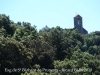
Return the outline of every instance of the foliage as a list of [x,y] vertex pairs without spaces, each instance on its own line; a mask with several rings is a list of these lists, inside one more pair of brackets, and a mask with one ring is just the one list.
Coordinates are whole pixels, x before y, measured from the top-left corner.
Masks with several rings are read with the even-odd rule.
[[[6,14],[0,14],[0,75],[69,75],[91,75],[89,74],[96,75],[100,75],[100,31],[96,31],[85,35],[80,34],[78,31],[79,30],[71,29],[66,29],[60,28],[60,26],[49,28],[47,25],[38,32],[35,25],[33,27],[30,23],[26,22],[20,22],[14,23],[11,19],[10,21],[10,17],[5,15]],[[22,69],[28,69],[26,68],[33,69],[42,69],[42,71],[22,71]],[[12,72],[10,73],[6,72],[6,69],[10,69],[9,70],[16,68],[14,69],[20,69],[18,73],[18,70],[15,71],[17,72]],[[93,72],[88,72],[82,73],[84,72],[78,72],[81,70],[86,69],[88,68]],[[70,72],[64,72],[70,70],[71,71],[71,69],[75,69],[76,71],[70,73]]]

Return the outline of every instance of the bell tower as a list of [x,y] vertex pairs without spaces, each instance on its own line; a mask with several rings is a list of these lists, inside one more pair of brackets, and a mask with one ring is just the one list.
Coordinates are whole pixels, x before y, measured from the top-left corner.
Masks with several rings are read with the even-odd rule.
[[79,14],[75,16],[74,19],[74,28],[77,28],[81,34],[83,32],[82,29],[83,31],[82,27],[83,29],[82,22],[82,18]]

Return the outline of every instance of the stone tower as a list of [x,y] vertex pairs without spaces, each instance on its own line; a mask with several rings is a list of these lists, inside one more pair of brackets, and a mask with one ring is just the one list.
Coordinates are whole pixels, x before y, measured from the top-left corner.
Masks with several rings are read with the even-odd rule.
[[75,16],[74,19],[74,29],[78,29],[78,31],[82,34],[88,34],[88,33],[83,27],[82,22],[82,18],[79,14]]

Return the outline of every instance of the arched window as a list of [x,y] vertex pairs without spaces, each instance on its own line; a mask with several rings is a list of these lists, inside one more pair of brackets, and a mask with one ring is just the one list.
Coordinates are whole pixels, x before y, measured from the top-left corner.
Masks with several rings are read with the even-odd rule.
[[78,25],[80,25],[80,20],[78,20]]
[[80,24],[80,19],[81,18],[77,17],[78,25]]

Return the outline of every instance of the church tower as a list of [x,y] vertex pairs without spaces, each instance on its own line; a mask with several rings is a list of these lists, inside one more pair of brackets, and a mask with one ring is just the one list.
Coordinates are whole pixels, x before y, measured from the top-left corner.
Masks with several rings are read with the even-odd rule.
[[82,32],[82,17],[80,15],[76,15],[74,18],[74,28],[77,28],[81,34]]
[[88,33],[83,27],[82,22],[82,18],[79,14],[75,16],[74,19],[74,28],[77,29],[78,29],[78,31],[82,34],[87,34]]

